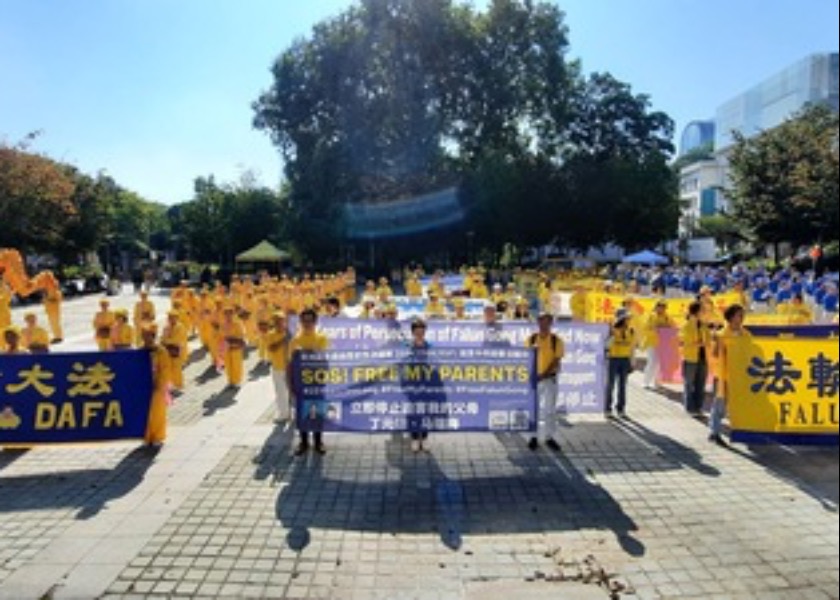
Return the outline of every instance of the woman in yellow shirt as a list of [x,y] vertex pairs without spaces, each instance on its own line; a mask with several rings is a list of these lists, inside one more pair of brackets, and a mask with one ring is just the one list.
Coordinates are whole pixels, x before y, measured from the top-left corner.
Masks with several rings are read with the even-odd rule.
[[612,416],[614,390],[617,386],[617,397],[615,403],[615,408],[619,417],[625,417],[626,401],[626,388],[628,376],[632,370],[632,360],[636,342],[636,333],[630,325],[630,314],[623,308],[617,310],[607,343],[608,371],[607,396],[604,412],[607,417]]
[[733,304],[724,311],[725,328],[716,336],[713,352],[716,360],[716,391],[710,413],[709,425],[710,429],[709,440],[724,447],[726,444],[721,435],[722,431],[722,421],[726,413],[727,404],[729,400],[727,357],[735,345],[749,342],[751,335],[743,325],[745,313],[744,307],[738,304]]
[[667,305],[665,300],[658,300],[653,311],[647,318],[645,322],[642,341],[642,347],[645,351],[646,355],[646,363],[644,373],[644,387],[652,390],[655,386],[655,379],[658,368],[657,349],[659,342],[659,328],[667,328],[674,327],[673,321],[667,313]]

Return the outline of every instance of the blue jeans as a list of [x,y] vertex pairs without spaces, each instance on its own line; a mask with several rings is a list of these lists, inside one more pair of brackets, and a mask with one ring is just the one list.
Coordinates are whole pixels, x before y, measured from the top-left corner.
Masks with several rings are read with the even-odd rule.
[[683,362],[682,367],[682,372],[684,384],[684,393],[683,398],[685,410],[689,412],[701,412],[704,403],[705,387],[708,374],[708,366],[706,361],[696,363],[688,362]]
[[626,391],[627,379],[631,369],[631,365],[630,358],[614,358],[610,357],[608,365],[608,377],[606,399],[605,411],[612,411],[613,401],[613,391],[617,382],[618,388],[616,405],[615,407],[618,412],[624,412],[626,404]]
[[722,421],[726,413],[726,401],[723,397],[715,396],[710,412],[710,417],[709,421],[710,433],[713,435],[721,435],[722,431]]

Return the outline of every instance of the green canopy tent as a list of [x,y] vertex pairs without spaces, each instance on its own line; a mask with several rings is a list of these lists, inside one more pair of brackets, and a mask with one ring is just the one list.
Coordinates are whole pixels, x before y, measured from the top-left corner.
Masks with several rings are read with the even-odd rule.
[[279,273],[281,264],[286,263],[290,260],[290,254],[281,250],[266,240],[263,240],[253,247],[237,255],[236,258],[237,270],[241,271],[241,266],[248,265],[247,271],[256,271],[260,269],[265,269],[270,272],[275,274]]

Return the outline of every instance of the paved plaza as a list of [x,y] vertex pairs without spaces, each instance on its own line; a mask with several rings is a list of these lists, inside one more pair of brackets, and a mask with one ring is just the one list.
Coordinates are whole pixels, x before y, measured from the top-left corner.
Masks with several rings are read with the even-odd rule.
[[[505,434],[432,434],[429,453],[412,454],[407,440],[399,435],[328,434],[326,456],[292,457],[293,432],[273,423],[271,379],[249,359],[249,381],[236,394],[226,390],[224,381],[198,353],[186,368],[187,391],[171,406],[168,443],[156,452],[132,442],[0,451],[0,598],[332,598],[336,599],[653,598],[807,599],[838,598],[838,449],[720,446],[707,442],[705,424],[684,414],[675,388],[649,391],[632,375],[627,420],[606,421],[601,415],[564,418],[560,428],[562,452],[529,451],[522,436]],[[90,347],[95,297],[65,302],[66,348]],[[132,306],[133,295],[114,297],[114,306]],[[161,314],[169,299],[158,297]]]

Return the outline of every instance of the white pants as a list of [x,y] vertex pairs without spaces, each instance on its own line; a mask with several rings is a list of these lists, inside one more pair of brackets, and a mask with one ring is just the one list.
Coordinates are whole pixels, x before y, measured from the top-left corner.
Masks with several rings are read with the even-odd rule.
[[538,414],[537,437],[544,441],[555,437],[557,426],[557,420],[556,407],[558,390],[556,379],[552,378],[539,381],[537,386]]
[[277,409],[277,419],[289,419],[291,415],[290,396],[285,371],[272,368],[271,372],[275,391],[275,401]]
[[646,349],[646,364],[644,372],[644,387],[652,387],[655,383],[656,375],[658,368],[658,360],[656,347],[651,347]]

